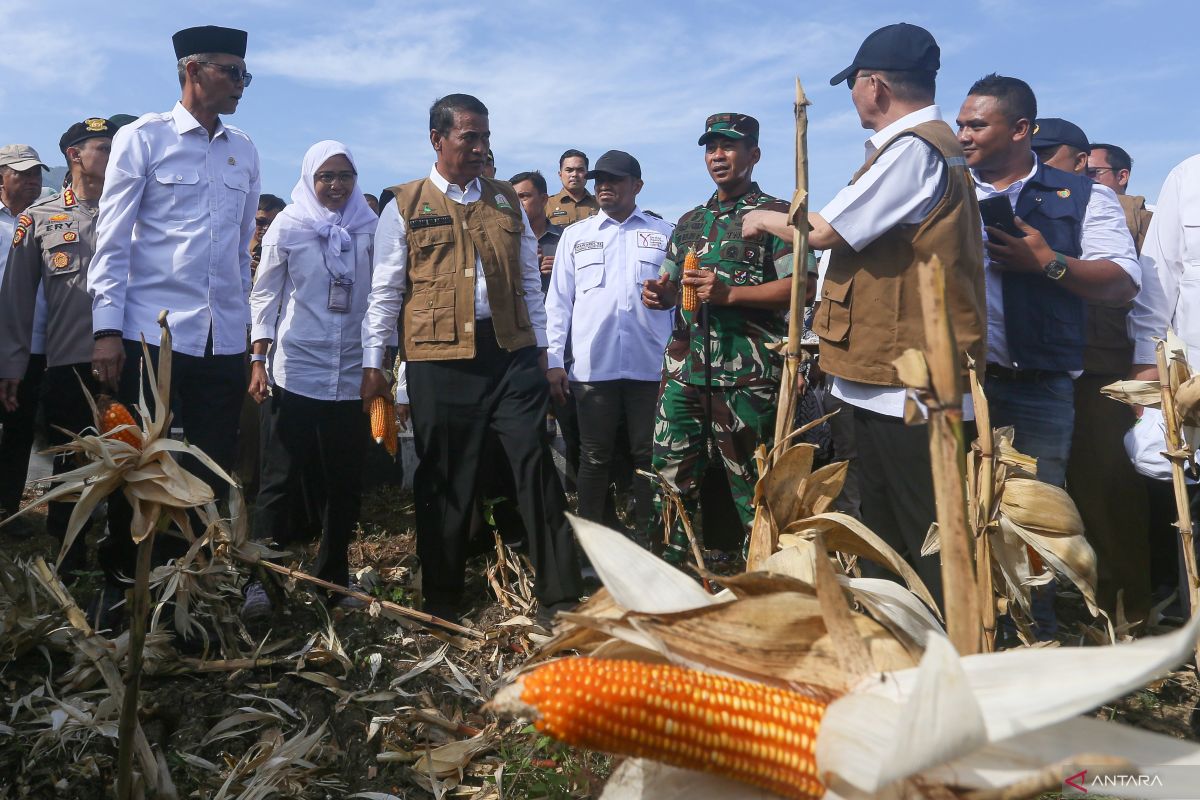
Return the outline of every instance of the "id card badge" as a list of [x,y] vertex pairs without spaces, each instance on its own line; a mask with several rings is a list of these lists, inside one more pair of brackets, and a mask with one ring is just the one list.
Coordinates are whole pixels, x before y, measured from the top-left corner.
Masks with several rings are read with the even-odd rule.
[[353,280],[345,277],[331,277],[329,287],[328,310],[339,312],[346,312],[350,311]]

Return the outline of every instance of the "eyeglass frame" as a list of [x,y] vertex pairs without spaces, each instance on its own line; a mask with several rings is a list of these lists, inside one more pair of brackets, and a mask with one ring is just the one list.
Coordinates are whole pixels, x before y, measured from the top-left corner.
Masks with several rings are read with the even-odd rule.
[[235,83],[242,83],[243,86],[247,87],[251,85],[253,77],[251,73],[240,68],[235,65],[228,65],[210,61],[202,60],[195,60],[194,63],[209,65],[216,67]]
[[[346,172],[320,172],[314,173],[314,180],[328,186],[332,186],[336,182],[340,180],[344,185],[347,184],[353,185],[357,179],[357,171],[348,171]],[[324,179],[328,176],[328,180]]]
[[1093,178],[1105,171],[1113,172],[1114,174],[1120,171],[1118,168],[1110,167],[1086,167],[1085,170],[1086,177]]

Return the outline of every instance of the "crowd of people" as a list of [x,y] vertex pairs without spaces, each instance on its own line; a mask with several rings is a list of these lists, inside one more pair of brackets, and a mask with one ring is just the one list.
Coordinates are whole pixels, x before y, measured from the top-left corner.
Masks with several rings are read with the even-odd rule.
[[[618,524],[674,562],[682,561],[689,541],[680,522],[660,536],[664,497],[643,473],[658,473],[694,517],[704,499],[705,544],[740,550],[754,519],[755,451],[773,440],[793,269],[806,270],[819,368],[786,390],[817,397],[831,411],[829,457],[851,461],[840,509],[860,517],[911,563],[941,604],[938,557],[920,555],[935,509],[925,426],[905,419],[906,391],[892,362],[925,339],[916,265],[936,255],[946,267],[946,304],[965,376],[969,358],[980,368],[994,426],[1013,426],[1017,449],[1036,458],[1038,479],[1067,488],[1077,501],[1098,558],[1101,606],[1145,621],[1158,588],[1176,583],[1173,544],[1154,543],[1168,499],[1151,458],[1130,458],[1127,445],[1155,423],[1100,395],[1101,386],[1128,377],[1155,378],[1154,340],[1173,328],[1200,354],[1195,272],[1200,266],[1200,158],[1171,172],[1153,215],[1143,199],[1126,194],[1133,161],[1120,146],[1091,142],[1076,124],[1039,114],[1033,90],[1019,78],[989,74],[972,85],[951,128],[934,98],[941,51],[928,30],[902,22],[873,32],[831,84],[845,83],[867,138],[864,162],[843,190],[808,215],[808,243],[821,257],[796,265],[789,205],[758,186],[759,122],[745,113],[715,113],[704,121],[697,144],[715,189],[674,225],[639,205],[643,174],[636,156],[614,148],[593,161],[577,148],[561,153],[558,194],[536,170],[496,180],[487,106],[467,93],[440,97],[428,112],[434,163],[427,175],[367,195],[348,146],[328,139],[308,148],[289,202],[261,191],[259,156],[248,134],[226,123],[250,85],[246,32],[212,26],[185,29],[173,37],[182,97],[168,113],[91,118],[71,124],[58,143],[70,171],[63,189],[41,198],[45,162],[26,144],[0,147],[0,244],[7,256],[0,291],[0,514],[19,510],[39,405],[53,445],[92,423],[85,390],[133,404],[140,394],[142,341],[157,342],[157,313],[166,308],[174,337],[173,403],[181,433],[254,492],[252,535],[267,542],[291,540],[301,504],[321,529],[313,575],[350,586],[348,549],[359,514],[371,402],[389,397],[402,428],[412,427],[417,464],[413,488],[424,608],[438,617],[457,620],[464,607],[464,573],[483,497],[506,496],[535,572],[535,593],[545,613],[575,604],[584,593],[587,570],[566,522],[568,488],[582,517]],[[133,567],[129,504],[113,494],[97,556],[106,580],[94,613],[108,623]],[[1035,593],[1038,636],[1055,636],[1053,582]],[[258,620],[272,614],[270,591],[249,579],[242,615]],[[566,439],[566,487],[552,461],[548,414]],[[51,502],[46,528],[61,539],[73,506]],[[87,565],[81,536],[59,565],[67,577]],[[194,461],[186,466],[221,493],[215,474]],[[613,485],[630,495],[630,514],[619,515]]]

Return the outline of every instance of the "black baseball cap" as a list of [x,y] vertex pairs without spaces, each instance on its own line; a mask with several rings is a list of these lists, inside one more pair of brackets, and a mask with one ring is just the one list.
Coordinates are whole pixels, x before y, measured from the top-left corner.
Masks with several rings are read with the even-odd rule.
[[1039,118],[1035,120],[1031,144],[1031,148],[1035,150],[1066,144],[1082,152],[1090,152],[1089,140],[1081,128],[1073,123],[1061,118]]
[[907,23],[897,23],[876,30],[864,40],[850,66],[839,73],[830,80],[830,85],[836,85],[844,81],[858,70],[863,69],[936,72],[940,67],[940,49],[932,35],[925,28]]
[[587,172],[585,176],[587,180],[593,180],[600,174],[612,175],[618,177],[632,177],[636,179],[641,179],[641,170],[639,162],[631,155],[623,151],[611,150],[604,153],[596,162],[592,169]]
[[60,138],[59,145],[61,151],[65,156],[67,148],[75,146],[91,138],[113,138],[116,128],[109,119],[94,117],[73,124]]

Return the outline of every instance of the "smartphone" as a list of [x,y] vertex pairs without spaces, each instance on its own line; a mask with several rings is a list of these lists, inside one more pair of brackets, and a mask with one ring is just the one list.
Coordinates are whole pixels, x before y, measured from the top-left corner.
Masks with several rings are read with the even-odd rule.
[[981,217],[985,226],[994,227],[1014,237],[1023,238],[1026,234],[1016,225],[1012,207],[1008,198],[1003,196],[996,196],[979,201]]

